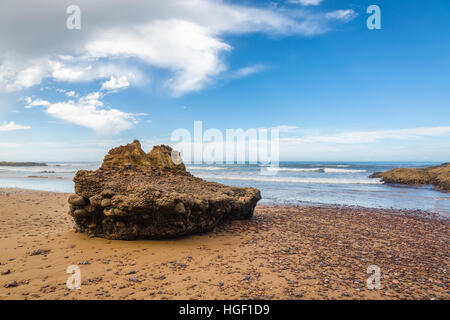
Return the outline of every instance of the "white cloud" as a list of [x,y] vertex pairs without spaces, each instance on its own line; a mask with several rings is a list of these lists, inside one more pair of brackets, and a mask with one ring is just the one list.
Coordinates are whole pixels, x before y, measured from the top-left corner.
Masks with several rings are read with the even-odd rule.
[[132,81],[138,83],[143,82],[144,76],[140,70],[132,66],[128,66],[118,63],[106,62],[102,62],[92,57],[87,57],[79,56],[81,57],[74,58],[68,62],[54,58],[48,62],[49,67],[48,76],[53,78],[55,81],[72,82],[87,82],[95,80],[113,77],[120,78],[126,77],[127,81]]
[[233,72],[232,77],[235,78],[241,78],[260,72],[266,69],[267,68],[263,65],[258,64],[250,66],[241,68]]
[[0,125],[0,131],[2,132],[6,131],[21,130],[31,129],[31,127],[29,126],[19,125],[14,122],[14,121],[11,121],[11,122]]
[[67,91],[66,94],[68,97],[78,97],[77,93],[74,91]]
[[[223,39],[227,35],[233,34],[258,33],[284,35],[314,35],[328,31],[328,19],[347,21],[351,18],[350,9],[328,14],[321,12],[312,14],[305,11],[271,7],[265,8],[248,5],[240,5],[218,0],[174,1],[97,1],[79,0],[77,4],[90,15],[84,15],[82,29],[70,35],[61,23],[61,12],[65,12],[65,3],[48,0],[40,0],[40,9],[25,4],[24,0],[3,0],[4,4],[0,13],[0,91],[20,90],[41,83],[42,79],[50,78],[56,81],[75,82],[125,78],[130,85],[137,82],[143,83],[155,68],[162,69],[168,74],[159,82],[175,95],[201,90],[227,69],[224,59],[224,54],[231,51],[231,46]],[[301,0],[312,5],[320,0]],[[23,21],[27,21],[32,28],[23,28]],[[149,67],[142,69],[142,63]]]
[[103,94],[99,92],[93,92],[85,96],[80,97],[78,101],[81,104],[85,105],[89,105],[98,107],[99,106],[103,106],[103,102],[99,99],[103,97]]
[[175,76],[168,80],[167,84],[173,91],[176,96],[191,91],[200,90],[211,77],[220,73],[225,67],[217,55],[222,51],[230,50],[229,46],[213,36],[207,28],[183,20],[169,20],[167,21],[156,21],[149,24],[128,30],[120,29],[108,30],[94,40],[87,43],[86,47],[89,57],[104,58],[112,56],[121,56],[126,57],[135,56],[152,65],[171,70]]
[[35,106],[45,107],[44,111],[49,115],[55,118],[63,120],[74,124],[92,129],[98,133],[103,134],[116,134],[122,131],[130,129],[137,121],[136,117],[147,115],[143,113],[138,114],[134,114],[123,112],[117,109],[103,107],[104,103],[100,100],[105,95],[100,92],[92,92],[85,96],[80,97],[77,101],[71,100],[60,102],[52,103],[48,101],[40,99],[33,100],[29,97],[26,99],[28,108]]
[[56,61],[50,61],[51,69],[51,76],[57,81],[66,81],[71,82],[76,81],[80,81],[84,79],[86,74],[91,68],[90,66],[85,68],[74,68],[66,67],[62,62]]
[[346,9],[348,10],[338,10],[331,12],[327,13],[326,16],[329,19],[334,19],[343,21],[347,21],[353,19],[357,15],[355,11],[351,9]]
[[95,105],[83,104],[70,101],[66,102],[60,102],[52,104],[45,111],[50,115],[56,118],[61,119],[74,124],[92,129],[101,134],[115,134],[131,128],[132,126],[133,115],[128,113],[123,112],[116,109],[100,109]]
[[283,131],[285,132],[295,130],[300,128],[296,126],[283,125],[279,125],[279,126],[272,127],[272,129],[279,129],[277,130]]
[[[69,61],[63,60],[59,57],[47,57],[29,61],[16,59],[17,58],[5,59],[2,63],[2,58],[0,53],[0,92],[4,91],[7,92],[16,91],[28,88],[41,83],[43,79],[50,78],[59,82],[88,82],[113,76],[118,77],[126,77],[129,82],[141,83],[144,82],[145,77],[140,70],[132,66],[125,66],[120,63],[102,62],[81,57],[75,58]],[[58,92],[65,92],[65,90],[57,89]]]
[[288,0],[289,3],[300,4],[306,6],[310,6],[308,5],[314,6],[318,6],[324,0]]
[[450,126],[442,126],[438,127],[409,128],[403,129],[382,130],[364,131],[355,131],[332,134],[320,135],[309,135],[302,137],[294,137],[294,136],[282,138],[283,141],[291,143],[298,143],[319,144],[323,143],[336,144],[361,144],[372,143],[377,141],[386,139],[397,140],[406,140],[417,139],[427,137],[443,137],[450,136]]
[[122,89],[127,88],[130,84],[125,76],[119,77],[117,78],[113,76],[111,76],[109,80],[102,83],[101,90],[118,90]]
[[27,62],[18,62],[14,59],[2,61],[0,56],[0,91],[16,91],[33,86],[39,84],[46,75],[46,70],[45,61],[41,60],[34,60]]
[[28,104],[24,107],[27,109],[37,106],[49,106],[50,104],[51,103],[45,100],[40,99],[32,100],[29,96],[26,100]]

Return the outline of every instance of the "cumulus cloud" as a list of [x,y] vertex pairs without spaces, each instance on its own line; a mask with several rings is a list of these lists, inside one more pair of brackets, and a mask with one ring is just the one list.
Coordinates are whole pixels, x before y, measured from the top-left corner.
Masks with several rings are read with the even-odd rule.
[[99,106],[103,106],[103,102],[99,99],[103,97],[103,94],[99,92],[92,92],[85,96],[80,97],[78,101],[80,104],[87,105]]
[[16,91],[28,88],[41,83],[44,79],[49,78],[59,82],[86,82],[113,77],[126,77],[128,82],[141,83],[145,80],[145,76],[137,67],[117,62],[110,62],[91,60],[84,57],[79,57],[68,60],[55,55],[48,57],[30,60],[14,57],[4,58],[0,52],[0,92],[7,92]]
[[136,115],[129,113],[123,112],[117,109],[103,107],[104,103],[100,100],[104,95],[99,92],[93,92],[85,96],[80,97],[77,101],[72,100],[60,102],[52,103],[45,100],[37,99],[28,102],[28,106],[36,106],[45,107],[44,111],[49,115],[55,118],[63,120],[73,124],[89,128],[101,134],[116,134],[128,129],[132,128],[133,124],[137,122]]
[[46,75],[46,70],[47,68],[45,60],[22,61],[18,62],[14,58],[10,60],[6,59],[2,59],[0,54],[0,91],[17,91],[39,84]]
[[102,83],[101,90],[118,90],[122,89],[127,88],[130,84],[125,76],[116,78],[117,77],[111,76],[109,80]]
[[156,21],[149,24],[128,30],[114,29],[102,33],[100,37],[87,43],[86,47],[89,57],[104,58],[112,56],[136,56],[151,65],[171,70],[175,76],[168,81],[167,85],[178,95],[191,91],[195,91],[201,88],[209,81],[211,77],[220,73],[225,67],[218,57],[219,52],[230,49],[230,46],[214,37],[207,28],[183,20],[170,20],[166,21]]
[[26,126],[17,124],[13,121],[11,121],[11,122],[0,125],[0,132],[18,130],[22,130],[31,129],[31,127],[30,126]]
[[[81,0],[77,2],[83,14],[81,30],[71,31],[66,29],[62,15],[70,1],[31,0],[25,4],[23,0],[3,0],[0,16],[0,91],[20,90],[41,83],[43,79],[50,78],[56,81],[75,82],[126,78],[130,85],[144,82],[150,75],[142,73],[142,63],[148,67],[147,73],[156,68],[166,71],[167,76],[159,82],[176,96],[202,89],[227,69],[223,55],[233,49],[224,38],[231,34],[260,33],[282,35],[312,35],[327,32],[329,19],[348,21],[352,15],[348,12],[332,13],[321,12],[312,14],[304,11],[270,7],[265,8],[248,5],[240,5],[217,0],[201,0],[191,1],[177,0],[160,2],[132,0],[128,1],[102,0],[95,1]],[[301,0],[312,5],[319,0]]]
[[24,107],[27,109],[29,109],[36,106],[49,106],[50,104],[51,103],[45,100],[39,99],[32,100],[29,96],[26,100],[27,101],[27,105]]
[[101,134],[115,134],[131,128],[133,123],[129,120],[133,118],[133,115],[128,113],[123,112],[116,109],[100,109],[95,105],[83,104],[70,101],[66,102],[60,102],[52,104],[46,109],[46,112],[53,117],[61,119],[74,124],[92,129]]

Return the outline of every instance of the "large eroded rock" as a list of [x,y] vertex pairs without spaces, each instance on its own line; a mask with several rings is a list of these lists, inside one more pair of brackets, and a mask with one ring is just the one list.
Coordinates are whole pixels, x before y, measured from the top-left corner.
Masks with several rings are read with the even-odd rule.
[[136,139],[133,143],[113,149],[106,155],[102,166],[96,171],[79,170],[74,178],[76,194],[69,196],[70,212],[76,223],[76,230],[90,235],[114,239],[159,239],[212,230],[220,221],[233,219],[251,219],[256,204],[260,199],[260,191],[254,188],[240,188],[227,186],[217,183],[205,181],[190,174],[181,161],[171,161],[180,155],[167,146],[156,146],[148,155],[143,151],[139,142]]

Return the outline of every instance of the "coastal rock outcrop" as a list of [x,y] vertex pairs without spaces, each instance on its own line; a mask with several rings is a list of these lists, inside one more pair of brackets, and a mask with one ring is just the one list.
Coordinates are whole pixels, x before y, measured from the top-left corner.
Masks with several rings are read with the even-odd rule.
[[227,186],[217,183],[205,181],[189,173],[179,157],[179,153],[164,145],[154,147],[147,155],[142,149],[139,141],[135,140],[133,143],[113,149],[105,156],[102,166],[96,171],[79,170],[74,178],[75,186],[75,193],[69,197],[70,213],[76,223],[76,231],[111,239],[161,239],[212,230],[221,221],[235,219],[248,219],[252,217],[256,203],[261,199],[259,190],[252,188],[242,188]]
[[386,183],[391,183],[411,185],[432,185],[441,190],[450,191],[450,163],[445,163],[438,166],[433,166],[421,169],[415,168],[397,168],[384,172],[377,172],[371,175],[370,178],[381,178],[382,181]]

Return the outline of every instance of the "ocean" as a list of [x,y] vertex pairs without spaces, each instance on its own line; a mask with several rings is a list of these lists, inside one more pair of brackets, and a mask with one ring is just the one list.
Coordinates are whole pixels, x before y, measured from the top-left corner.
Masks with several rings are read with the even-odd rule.
[[[260,189],[262,196],[261,204],[330,204],[358,206],[374,208],[422,210],[439,214],[450,218],[450,194],[439,192],[428,186],[409,186],[384,184],[377,179],[369,179],[370,174],[379,171],[384,171],[398,167],[412,167],[419,168],[437,164],[428,162],[280,162],[278,169],[255,164],[197,165],[187,165],[187,169],[193,174],[206,180],[242,187],[248,186]],[[94,170],[100,166],[101,162],[47,162],[48,166],[44,167],[8,167],[0,166],[0,187],[14,187],[27,189],[62,192],[74,192],[74,185],[71,179],[79,169]]]

